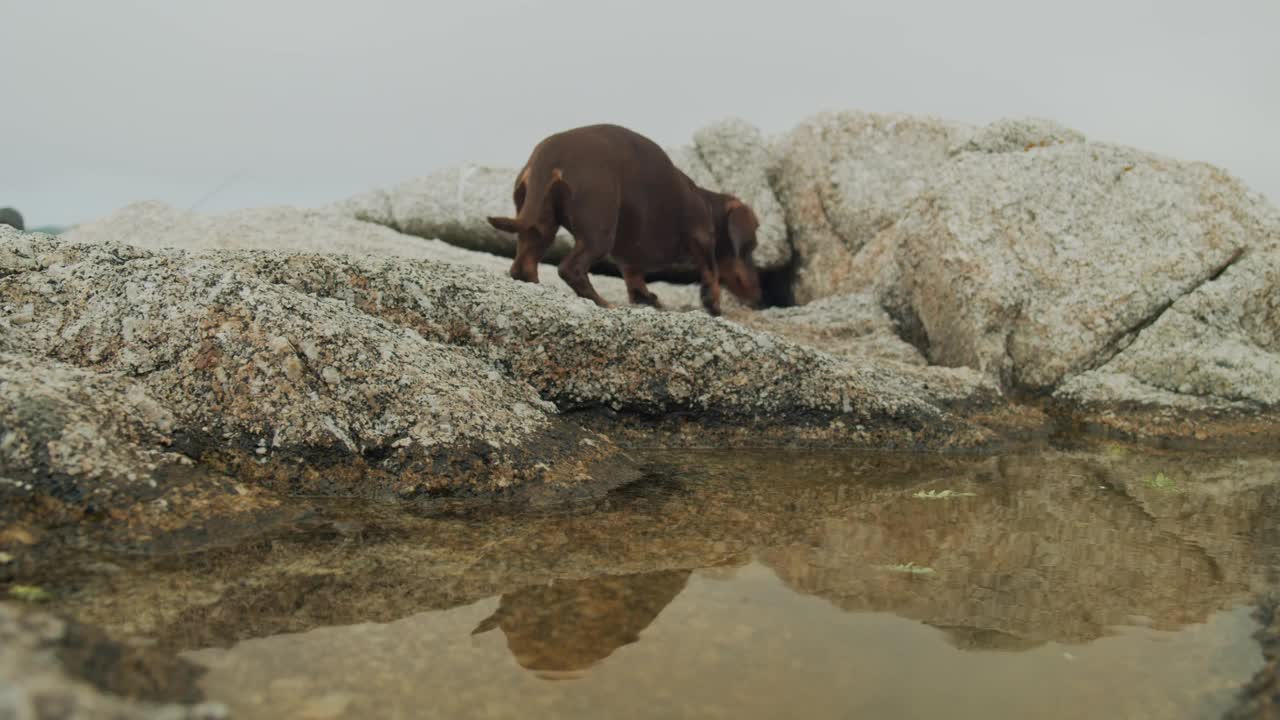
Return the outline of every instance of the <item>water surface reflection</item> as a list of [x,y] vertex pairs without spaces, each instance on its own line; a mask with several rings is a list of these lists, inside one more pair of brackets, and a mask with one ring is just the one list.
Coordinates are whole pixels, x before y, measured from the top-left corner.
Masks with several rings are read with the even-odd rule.
[[123,571],[85,575],[61,607],[120,636],[144,638],[209,668],[204,689],[248,717],[404,716],[815,717],[1207,717],[1220,710],[1260,662],[1247,605],[1274,582],[1280,543],[1280,463],[1265,458],[1059,453],[974,460],[802,453],[653,454],[654,466],[672,468],[659,481],[628,489],[589,508],[535,515],[425,517],[398,510],[323,503],[307,521],[249,545],[170,558],[117,561]]

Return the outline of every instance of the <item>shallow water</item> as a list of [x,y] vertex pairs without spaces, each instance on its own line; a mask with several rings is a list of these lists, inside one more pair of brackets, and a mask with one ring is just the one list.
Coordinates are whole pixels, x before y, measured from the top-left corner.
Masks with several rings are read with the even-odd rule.
[[1054,452],[996,458],[950,459],[835,453],[648,453],[652,478],[588,506],[534,514],[487,512],[430,516],[395,507],[313,501],[308,517],[240,545],[161,557],[93,555],[52,580],[59,610],[102,627],[113,637],[152,644],[208,669],[198,682],[208,698],[228,703],[237,717],[541,717],[1202,718],[1218,716],[1261,663],[1250,605],[1275,582],[1280,539],[1280,460],[1151,454],[1103,453]]

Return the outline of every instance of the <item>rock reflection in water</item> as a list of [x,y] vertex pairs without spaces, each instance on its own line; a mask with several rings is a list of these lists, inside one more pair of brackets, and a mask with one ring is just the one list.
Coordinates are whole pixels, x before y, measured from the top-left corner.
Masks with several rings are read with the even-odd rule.
[[487,632],[497,627],[505,634],[510,651],[520,665],[548,679],[571,678],[612,654],[619,647],[638,641],[639,635],[684,588],[690,574],[686,571],[668,571],[630,575],[601,577],[582,580],[556,580],[545,586],[533,586],[502,595],[498,610],[475,629],[472,634]]
[[[318,506],[309,524],[252,544],[169,559],[118,559],[119,573],[78,575],[71,591],[52,585],[60,609],[120,636],[146,639],[211,668],[204,690],[252,718],[333,710],[368,716],[535,716],[622,717],[805,714],[816,717],[935,715],[1081,717],[1073,698],[1088,697],[1087,711],[1105,717],[1201,717],[1226,701],[1262,660],[1249,638],[1248,603],[1275,582],[1280,546],[1280,464],[1271,458],[1063,453],[972,459],[802,453],[654,455],[679,468],[667,482],[632,488],[591,507],[543,514],[429,517],[365,507]],[[956,697],[974,701],[968,712],[952,711]],[[330,686],[344,693],[310,706]],[[360,533],[332,531],[355,523]],[[569,674],[574,682],[543,682]]]

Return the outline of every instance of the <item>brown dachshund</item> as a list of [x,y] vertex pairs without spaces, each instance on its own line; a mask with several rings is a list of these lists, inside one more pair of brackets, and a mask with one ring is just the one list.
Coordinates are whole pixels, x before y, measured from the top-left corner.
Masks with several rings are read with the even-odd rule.
[[487,218],[496,229],[517,234],[517,252],[509,274],[517,280],[538,283],[538,264],[562,225],[574,236],[575,246],[559,265],[559,276],[580,296],[609,307],[591,285],[587,271],[607,254],[613,257],[621,268],[631,303],[659,306],[658,298],[646,288],[644,273],[672,266],[682,260],[694,260],[700,271],[703,305],[710,314],[719,315],[721,278],[735,295],[754,307],[760,305],[761,291],[758,273],[752,262],[759,222],[751,208],[735,197],[701,188],[673,164],[666,152],[649,139],[618,125],[603,124],[578,128],[551,135],[537,145],[515,181],[516,218]]

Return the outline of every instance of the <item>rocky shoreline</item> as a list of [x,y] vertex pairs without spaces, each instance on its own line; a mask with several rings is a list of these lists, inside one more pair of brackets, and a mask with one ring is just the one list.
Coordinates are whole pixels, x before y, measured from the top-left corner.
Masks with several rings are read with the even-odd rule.
[[[719,320],[699,312],[697,287],[673,281],[649,285],[669,310],[597,307],[572,295],[548,265],[538,286],[506,277],[511,238],[489,232],[483,217],[508,211],[513,168],[458,167],[316,209],[268,208],[206,216],[144,201],[55,237],[0,226],[0,551],[11,557],[55,541],[68,528],[116,544],[146,543],[289,510],[289,496],[320,495],[431,504],[498,501],[542,505],[592,498],[644,475],[630,451],[645,447],[801,447],[985,454],[1059,437],[1111,438],[1159,447],[1270,448],[1280,447],[1280,211],[1220,169],[1099,142],[1045,120],[1016,120],[976,128],[925,117],[846,112],[822,114],[773,139],[740,120],[708,126],[670,154],[694,179],[747,198],[762,219],[760,263],[771,285],[800,304],[753,312],[728,302]],[[625,287],[606,264],[592,282],[608,300],[625,305]]]
[[[818,115],[775,139],[738,120],[711,125],[671,155],[697,178],[748,198],[760,208],[763,268],[789,279],[799,306],[754,312],[731,306],[723,322],[700,315],[695,286],[655,282],[653,289],[674,312],[589,308],[551,276],[539,287],[505,277],[510,237],[485,235],[484,215],[505,209],[511,175],[506,169],[454,169],[318,209],[268,208],[207,216],[143,202],[55,238],[3,228],[0,242],[0,352],[4,352],[5,494],[29,501],[39,496],[83,510],[121,487],[152,484],[168,468],[196,465],[234,478],[252,499],[259,490],[364,495],[480,494],[626,482],[625,444],[783,445],[980,451],[1067,431],[1179,446],[1265,446],[1280,439],[1280,212],[1219,169],[1101,143],[1044,120],[1005,121],[978,128],[922,117],[847,112]],[[597,285],[615,303],[626,298],[621,279],[605,275]]]

